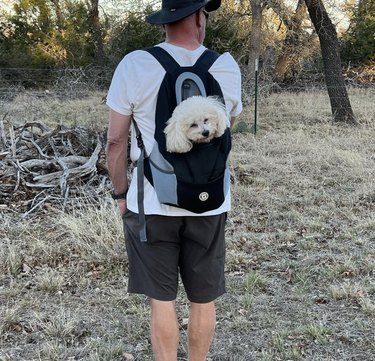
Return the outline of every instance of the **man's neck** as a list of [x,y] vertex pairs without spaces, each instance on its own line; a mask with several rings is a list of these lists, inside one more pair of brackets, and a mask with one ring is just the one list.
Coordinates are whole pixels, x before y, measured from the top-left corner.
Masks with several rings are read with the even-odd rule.
[[197,41],[192,42],[180,41],[173,40],[169,39],[166,39],[166,43],[192,51],[197,49],[203,44],[201,44]]
[[187,18],[187,21],[177,26],[172,24],[170,25],[166,25],[166,42],[173,45],[184,48],[188,50],[194,50],[198,48],[202,45],[203,39],[200,31],[198,27],[195,23],[195,17]]

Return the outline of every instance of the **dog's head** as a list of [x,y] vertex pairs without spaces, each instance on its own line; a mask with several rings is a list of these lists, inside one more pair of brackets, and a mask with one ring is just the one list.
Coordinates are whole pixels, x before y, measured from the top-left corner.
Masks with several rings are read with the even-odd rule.
[[171,152],[183,153],[189,151],[195,143],[209,142],[215,137],[220,137],[229,125],[229,120],[226,113],[224,105],[215,97],[211,97],[193,96],[180,103],[175,109],[171,117],[168,121],[165,129],[167,150]]

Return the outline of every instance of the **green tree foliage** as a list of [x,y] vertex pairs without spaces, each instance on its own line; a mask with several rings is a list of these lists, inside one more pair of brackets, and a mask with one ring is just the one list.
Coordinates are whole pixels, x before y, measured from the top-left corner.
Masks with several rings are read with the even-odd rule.
[[125,18],[118,22],[110,31],[108,36],[107,49],[106,48],[110,63],[112,66],[118,63],[124,55],[134,50],[148,47],[160,42],[164,39],[164,32],[162,28],[148,24],[145,20],[145,17],[153,11],[148,5],[143,11],[133,12],[129,12]]
[[[95,53],[94,32],[89,21],[90,15],[90,1],[78,0],[16,0],[12,14],[0,21],[0,66],[9,67],[46,67],[83,66],[95,63]],[[112,68],[126,54],[134,50],[154,45],[164,40],[164,32],[162,27],[153,26],[145,22],[146,15],[153,11],[151,5],[141,9],[123,10],[122,14],[109,15],[101,12],[101,31],[103,39],[106,62]],[[231,51],[238,59],[243,55],[249,28],[248,18],[236,15],[237,5],[236,1],[228,0],[221,8],[220,12],[211,15],[208,24],[205,45],[220,52]]]
[[0,27],[0,66],[24,67],[31,66],[39,67],[85,65],[92,63],[94,55],[91,29],[87,20],[88,16],[88,10],[84,2],[71,0],[62,0],[61,5],[62,18],[58,17],[53,3],[45,0],[19,0],[14,6],[14,14],[1,22]]
[[[148,47],[164,40],[164,31],[162,27],[148,24],[144,18],[152,11],[152,7],[146,7],[143,11],[133,12],[129,12],[126,17],[113,28],[109,34],[109,41],[107,45],[107,53],[110,59],[110,64],[115,64],[126,54],[137,49]],[[220,12],[210,17],[206,31],[205,46],[213,49],[221,53],[229,51],[235,55],[239,55],[243,50],[243,44],[246,40],[247,32],[239,30],[244,28],[241,23],[242,19],[237,16],[227,7],[223,6]]]
[[23,63],[30,63],[32,56],[31,52],[36,43],[43,40],[51,25],[50,22],[49,10],[44,0],[21,0],[13,6],[15,14],[6,21],[2,21],[2,27],[0,45],[2,52],[1,66],[10,64],[17,67]]
[[208,25],[206,31],[205,46],[213,49],[220,53],[230,51],[236,58],[240,58],[244,51],[244,44],[246,44],[248,36],[248,23],[244,17],[239,17],[235,12],[233,8],[227,5],[223,4],[221,11],[209,18]]
[[67,65],[72,66],[87,65],[92,63],[94,55],[92,32],[88,20],[88,10],[86,6],[83,2],[79,2],[72,0],[65,0],[63,23],[63,28],[59,32],[60,45],[66,50],[66,59],[65,61]]
[[342,52],[343,58],[346,62],[350,62],[359,65],[365,63],[370,63],[375,61],[375,0],[360,0],[356,9],[355,10],[353,19],[347,33],[344,37],[344,43]]
[[[11,14],[0,13],[0,67],[62,67],[104,65],[112,69],[124,55],[134,50],[154,45],[164,39],[163,27],[153,26],[145,22],[145,18],[154,8],[142,5],[136,6],[137,2],[133,0],[133,8],[129,6],[106,8],[104,0],[94,0],[13,0],[13,10]],[[249,44],[252,18],[250,0],[229,0],[222,2],[221,10],[210,15],[206,34],[205,45],[221,53],[230,51],[238,61],[244,65],[249,62],[251,51]],[[358,63],[374,61],[375,5],[374,0],[361,0],[353,17],[353,21],[343,41],[344,60]],[[270,69],[274,66],[275,54],[279,43],[283,37],[283,28],[280,24],[280,19],[269,9],[263,12],[262,41],[259,54],[265,69]],[[299,62],[306,55],[298,53]],[[272,3],[283,4],[285,0],[280,0]],[[100,55],[101,62],[97,61]]]

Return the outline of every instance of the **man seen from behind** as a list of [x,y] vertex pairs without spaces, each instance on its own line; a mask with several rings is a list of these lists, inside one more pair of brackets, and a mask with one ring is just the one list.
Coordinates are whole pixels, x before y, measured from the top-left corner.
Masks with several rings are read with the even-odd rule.
[[[215,299],[225,293],[224,274],[224,228],[226,215],[230,208],[230,191],[225,197],[224,203],[217,209],[198,214],[183,209],[160,203],[152,185],[144,178],[144,211],[147,227],[147,242],[140,242],[139,233],[137,174],[133,173],[130,186],[127,177],[127,156],[129,131],[131,135],[130,159],[135,162],[140,156],[132,119],[137,123],[143,138],[146,154],[150,154],[154,145],[155,111],[159,89],[166,72],[151,54],[140,49],[126,55],[116,69],[107,97],[107,104],[110,108],[107,153],[107,163],[114,190],[114,195],[123,218],[127,253],[129,262],[129,275],[128,292],[146,295],[150,299],[151,315],[150,323],[152,348],[156,361],[176,361],[179,342],[179,326],[176,311],[176,300],[179,276],[181,277],[190,305],[188,328],[188,361],[205,361],[214,336],[216,320]],[[147,16],[148,23],[165,26],[166,41],[157,45],[169,53],[180,66],[193,66],[206,49],[203,44],[209,13],[219,8],[221,0],[163,0],[161,10]],[[242,110],[241,95],[241,77],[238,65],[229,53],[223,53],[208,70],[220,85],[231,125]]]

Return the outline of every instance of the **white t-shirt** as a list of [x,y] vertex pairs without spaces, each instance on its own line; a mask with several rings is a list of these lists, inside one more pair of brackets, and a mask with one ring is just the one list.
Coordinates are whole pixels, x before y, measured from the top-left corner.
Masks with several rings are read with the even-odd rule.
[[[140,129],[147,154],[150,154],[154,144],[155,121],[154,120],[158,91],[165,75],[165,70],[153,56],[146,51],[138,50],[126,55],[117,67],[112,80],[107,97],[107,105],[116,112],[128,116],[132,114]],[[235,118],[242,112],[241,91],[241,75],[238,65],[229,53],[224,53],[216,61],[209,70],[212,75],[218,82],[222,90],[228,115]],[[145,177],[144,186],[144,208],[145,214],[153,214],[173,216],[197,216],[216,215],[230,210],[230,190],[228,193],[222,206],[215,210],[198,214],[179,208],[162,204],[158,200],[155,190]],[[177,62],[181,66],[193,66],[198,59],[206,49],[203,45],[192,51],[163,42],[158,45],[169,53]],[[127,208],[138,214],[137,195],[137,174],[134,170],[127,197]],[[131,130],[131,145],[130,156],[131,160],[136,161],[140,154],[135,137],[135,132],[132,125]]]

